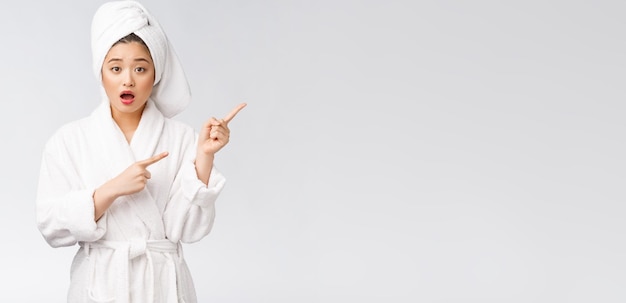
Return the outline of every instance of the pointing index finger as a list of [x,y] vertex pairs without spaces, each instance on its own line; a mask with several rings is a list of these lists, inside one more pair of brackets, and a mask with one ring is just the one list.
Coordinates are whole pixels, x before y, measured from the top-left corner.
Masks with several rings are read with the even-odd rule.
[[142,166],[147,167],[161,160],[167,156],[168,156],[168,152],[164,152],[159,154],[144,160],[140,161],[139,161],[136,163]]
[[248,104],[244,103],[241,103],[230,112],[223,120],[227,123],[231,121],[241,109],[242,109]]

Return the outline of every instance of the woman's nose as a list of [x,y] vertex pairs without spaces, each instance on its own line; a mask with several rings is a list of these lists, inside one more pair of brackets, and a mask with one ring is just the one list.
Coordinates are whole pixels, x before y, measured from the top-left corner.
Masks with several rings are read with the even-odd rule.
[[125,77],[123,85],[126,87],[134,87],[135,83],[134,84],[134,80],[131,74],[132,73],[127,73],[127,75]]

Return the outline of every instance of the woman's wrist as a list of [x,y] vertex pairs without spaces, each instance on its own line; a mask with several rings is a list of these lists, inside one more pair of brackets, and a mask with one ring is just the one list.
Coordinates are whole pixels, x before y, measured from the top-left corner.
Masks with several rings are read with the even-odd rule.
[[206,154],[198,151],[195,162],[195,166],[198,179],[207,185],[209,180],[211,171],[213,167],[214,154]]
[[97,221],[117,198],[120,195],[115,194],[114,188],[115,187],[111,186],[110,182],[106,182],[106,183],[99,187],[95,189],[93,194],[94,210],[94,219]]
[[202,152],[198,151],[197,155],[196,156],[196,163],[197,167],[199,165],[205,166],[210,165],[212,166],[215,156],[215,154],[206,154]]

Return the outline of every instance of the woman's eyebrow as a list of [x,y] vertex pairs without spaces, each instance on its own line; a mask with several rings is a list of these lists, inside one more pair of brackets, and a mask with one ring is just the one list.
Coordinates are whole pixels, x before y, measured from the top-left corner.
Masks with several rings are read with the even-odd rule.
[[[148,59],[141,57],[140,58],[136,58],[132,61],[139,62],[137,61],[142,61],[147,63],[151,63],[150,62]],[[112,58],[108,60],[107,63],[114,62],[120,62],[124,60],[120,58]]]
[[116,61],[123,61],[122,59],[118,58],[112,58],[108,60],[107,63],[113,62]]

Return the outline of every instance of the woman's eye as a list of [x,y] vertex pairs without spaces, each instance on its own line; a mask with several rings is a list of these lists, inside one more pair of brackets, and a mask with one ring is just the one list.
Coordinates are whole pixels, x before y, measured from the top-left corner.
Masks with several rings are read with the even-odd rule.
[[142,67],[138,67],[134,70],[136,70],[136,72],[144,72],[145,70],[146,69]]
[[115,72],[119,72],[121,69],[118,67],[112,67],[111,70]]

